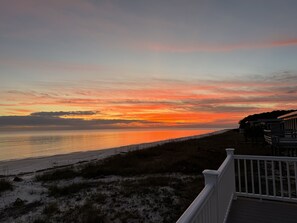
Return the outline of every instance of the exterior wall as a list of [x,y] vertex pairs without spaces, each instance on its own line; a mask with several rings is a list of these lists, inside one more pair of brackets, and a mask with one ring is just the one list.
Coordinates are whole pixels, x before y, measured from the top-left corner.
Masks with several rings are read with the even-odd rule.
[[297,130],[297,111],[295,111],[279,117],[278,118],[283,120],[284,122],[285,131],[291,131],[296,132]]
[[296,131],[297,129],[297,117],[293,118],[285,120],[284,119],[285,126],[285,130],[292,130]]

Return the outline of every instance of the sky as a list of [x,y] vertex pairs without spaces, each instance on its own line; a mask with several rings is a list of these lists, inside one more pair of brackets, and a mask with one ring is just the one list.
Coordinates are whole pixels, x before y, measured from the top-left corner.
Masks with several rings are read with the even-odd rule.
[[158,128],[162,127],[205,128],[229,128],[236,127],[239,120],[250,114],[275,110],[297,108],[297,1],[293,0],[161,0],[21,0],[1,0],[0,15],[0,129],[97,128]]

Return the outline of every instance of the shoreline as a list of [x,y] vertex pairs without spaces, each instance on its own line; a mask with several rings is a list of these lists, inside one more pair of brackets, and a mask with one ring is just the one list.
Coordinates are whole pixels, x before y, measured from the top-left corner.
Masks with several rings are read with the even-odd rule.
[[135,144],[124,146],[112,148],[108,148],[100,150],[85,151],[81,152],[76,152],[64,154],[59,154],[51,156],[38,157],[34,157],[30,158],[9,160],[0,161],[0,176],[4,176],[24,174],[65,166],[72,165],[79,163],[97,160],[103,159],[111,156],[132,151],[144,149],[160,145],[171,142],[178,142],[193,139],[203,138],[208,136],[222,134],[230,129],[223,129],[225,130],[220,130],[209,133],[178,138],[170,139],[147,143]]

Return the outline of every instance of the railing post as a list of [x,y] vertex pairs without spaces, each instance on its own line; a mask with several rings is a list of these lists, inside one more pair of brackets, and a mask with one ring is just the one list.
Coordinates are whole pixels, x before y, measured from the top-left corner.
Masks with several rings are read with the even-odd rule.
[[230,186],[232,187],[233,193],[233,199],[236,200],[237,198],[236,193],[235,176],[235,168],[234,153],[235,149],[233,148],[227,148],[226,150],[227,156],[230,156],[231,158],[231,162],[230,166],[233,177],[231,179]]
[[216,222],[219,223],[219,207],[218,194],[218,190],[217,186],[218,182],[219,172],[216,170],[211,170],[207,169],[202,172],[204,176],[205,181],[205,185],[210,184],[211,186],[212,184],[214,189],[215,203],[215,207],[212,207],[215,212],[214,214],[215,216]]
[[234,155],[234,150],[236,149],[232,148],[226,148],[227,157],[229,155],[233,157]]

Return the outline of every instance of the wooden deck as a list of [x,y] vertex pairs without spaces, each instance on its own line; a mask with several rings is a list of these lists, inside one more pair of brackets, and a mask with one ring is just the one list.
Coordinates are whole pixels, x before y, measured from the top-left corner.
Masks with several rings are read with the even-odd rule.
[[297,204],[281,202],[269,201],[263,201],[256,199],[237,198],[239,199],[233,201],[229,215],[226,223],[297,223]]

